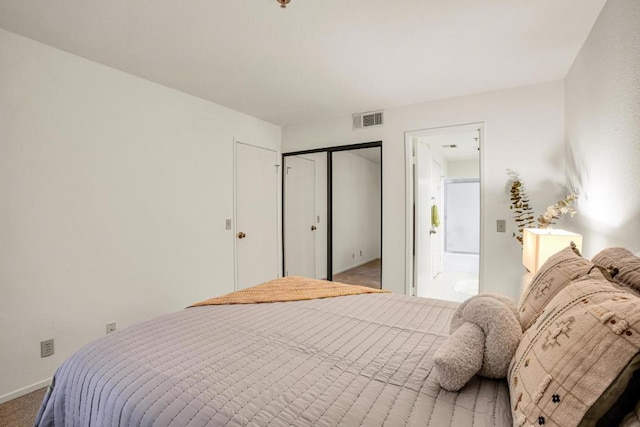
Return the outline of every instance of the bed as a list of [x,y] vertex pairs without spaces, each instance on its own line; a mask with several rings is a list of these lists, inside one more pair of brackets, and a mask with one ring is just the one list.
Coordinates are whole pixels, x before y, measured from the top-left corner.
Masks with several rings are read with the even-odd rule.
[[405,426],[512,426],[507,381],[474,377],[460,392],[448,392],[440,388],[433,374],[433,354],[448,335],[450,319],[458,303],[391,294],[375,293],[296,301],[255,304],[229,304],[197,306],[151,320],[101,338],[81,349],[60,366],[46,395],[36,421],[38,426],[290,426]]
[[[640,426],[640,259],[624,248],[607,248],[589,260],[583,258],[573,244],[548,259],[524,290],[519,304],[492,318],[482,304],[479,314],[491,323],[480,327],[487,339],[479,346],[468,346],[454,326],[476,299],[506,297],[479,295],[461,304],[392,294],[385,291],[302,278],[285,278],[199,303],[186,309],[139,324],[99,339],[78,351],[60,366],[44,399],[35,423],[40,426],[471,426],[542,426],[547,427]],[[457,363],[459,357],[504,348],[493,339],[509,335],[489,325],[499,325],[510,318],[519,334],[514,351],[506,356],[505,379],[493,380],[471,374],[456,389],[445,385],[467,366]],[[441,369],[453,362],[454,370]]]

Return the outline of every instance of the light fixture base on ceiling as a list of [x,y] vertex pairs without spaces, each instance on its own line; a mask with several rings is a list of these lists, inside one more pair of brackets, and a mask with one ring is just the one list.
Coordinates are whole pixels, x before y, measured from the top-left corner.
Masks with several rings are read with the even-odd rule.
[[286,7],[290,2],[290,0],[277,0],[280,5],[281,8],[286,8]]

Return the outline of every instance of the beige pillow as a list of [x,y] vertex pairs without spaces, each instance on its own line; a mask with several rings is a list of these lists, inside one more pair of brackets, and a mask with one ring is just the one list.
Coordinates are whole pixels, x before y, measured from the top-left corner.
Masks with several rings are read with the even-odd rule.
[[592,270],[593,264],[582,257],[573,243],[572,245],[551,256],[542,266],[535,275],[523,294],[519,303],[518,310],[521,325],[524,332],[531,326],[547,304],[559,291],[571,283],[571,281],[586,275]]
[[640,258],[625,248],[614,247],[616,248],[607,248],[601,251],[592,258],[592,262],[599,266],[605,267],[611,275],[614,282],[630,288],[636,292],[640,292]]
[[510,366],[508,376],[514,426],[536,425],[568,427],[582,425],[594,425],[598,418],[607,412],[624,392],[631,376],[628,368],[637,369],[634,359],[640,351],[640,298],[624,290],[616,289],[604,279],[597,269],[592,274],[575,281],[559,291],[535,322],[525,333]]

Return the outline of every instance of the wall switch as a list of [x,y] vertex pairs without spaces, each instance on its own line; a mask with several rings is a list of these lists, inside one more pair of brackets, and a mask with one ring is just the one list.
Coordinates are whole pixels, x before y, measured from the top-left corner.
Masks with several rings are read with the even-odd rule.
[[363,254],[363,252],[361,249],[360,251],[360,256],[364,255]]
[[116,328],[116,322],[111,322],[106,324],[106,333],[108,334],[114,332],[115,332]]
[[317,218],[317,222],[319,225],[320,221],[320,217],[318,214]]
[[41,341],[41,358],[47,357],[53,355],[54,353],[54,339],[48,339],[50,340]]
[[506,232],[506,220],[497,220],[497,232]]
[[226,219],[225,222],[225,226],[226,230],[231,230],[232,228],[232,220],[230,219]]

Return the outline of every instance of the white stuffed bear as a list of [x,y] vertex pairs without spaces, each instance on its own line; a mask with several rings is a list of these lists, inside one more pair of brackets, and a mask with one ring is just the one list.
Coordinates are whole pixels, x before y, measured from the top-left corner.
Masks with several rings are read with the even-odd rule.
[[508,367],[522,337],[522,331],[515,304],[507,297],[497,294],[482,294],[473,297],[461,304],[453,315],[450,327],[450,335],[434,354],[436,373],[440,386],[449,391],[458,391],[476,374],[489,378],[504,378],[507,374]]

